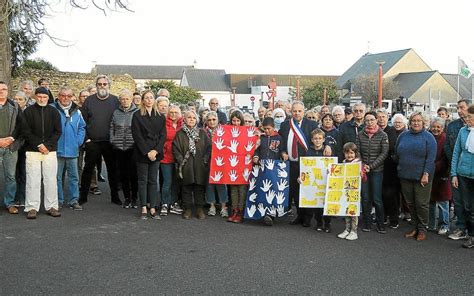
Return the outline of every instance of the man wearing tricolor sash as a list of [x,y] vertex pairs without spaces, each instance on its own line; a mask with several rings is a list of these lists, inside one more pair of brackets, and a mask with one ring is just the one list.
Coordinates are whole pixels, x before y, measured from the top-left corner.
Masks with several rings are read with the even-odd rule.
[[297,205],[297,217],[290,223],[293,225],[300,224],[305,227],[309,227],[311,220],[311,211],[307,211],[307,209],[300,209],[298,205],[299,203],[299,184],[297,180],[299,175],[299,157],[305,156],[310,144],[311,132],[318,127],[318,123],[304,118],[304,104],[300,101],[293,101],[291,109],[292,117],[282,123],[279,132],[283,140],[283,153],[287,154],[290,162],[289,204],[291,208],[292,201]]

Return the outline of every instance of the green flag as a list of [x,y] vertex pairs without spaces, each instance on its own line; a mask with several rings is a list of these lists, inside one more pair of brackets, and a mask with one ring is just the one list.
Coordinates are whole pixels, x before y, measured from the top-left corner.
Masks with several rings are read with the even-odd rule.
[[471,74],[471,70],[470,69],[467,65],[463,60],[459,59],[458,62],[458,71],[459,69],[458,74],[466,78],[469,78]]

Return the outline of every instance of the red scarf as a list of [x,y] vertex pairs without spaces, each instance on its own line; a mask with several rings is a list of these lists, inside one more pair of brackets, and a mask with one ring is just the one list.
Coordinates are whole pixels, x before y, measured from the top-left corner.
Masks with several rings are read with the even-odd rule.
[[370,128],[369,126],[365,126],[365,131],[369,138],[372,138],[375,133],[378,132],[379,128],[379,126],[377,125],[373,126],[375,127]]

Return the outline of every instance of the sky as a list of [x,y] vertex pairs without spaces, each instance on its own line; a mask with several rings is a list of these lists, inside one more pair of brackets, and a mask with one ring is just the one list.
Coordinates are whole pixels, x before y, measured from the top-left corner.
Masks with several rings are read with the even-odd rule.
[[[67,0],[51,0],[51,16],[44,21],[51,35],[69,41],[70,47],[59,47],[47,38],[43,38],[38,51],[32,56],[46,59],[62,71],[81,72],[90,72],[94,62],[100,64],[153,65],[191,65],[196,61],[196,67],[203,69],[225,69],[227,73],[290,74],[313,75],[340,75],[367,52],[375,53],[413,48],[430,67],[443,73],[456,73],[458,55],[473,69],[474,65],[473,15],[474,0],[437,1],[413,0],[384,1],[380,0],[282,1],[278,0],[166,0],[127,0],[132,11],[108,12],[106,16],[100,11],[92,6],[84,10],[71,8]],[[90,3],[90,0],[78,0],[79,3]],[[95,0],[100,4],[105,0]]]

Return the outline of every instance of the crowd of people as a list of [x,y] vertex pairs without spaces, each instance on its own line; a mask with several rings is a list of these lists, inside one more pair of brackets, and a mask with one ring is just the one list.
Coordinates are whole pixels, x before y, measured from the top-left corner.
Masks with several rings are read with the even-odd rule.
[[[336,156],[340,162],[361,162],[362,185],[361,190],[361,231],[370,232],[373,226],[378,233],[386,233],[386,227],[397,230],[401,218],[410,222],[413,227],[404,237],[424,241],[429,231],[457,240],[466,239],[462,247],[474,248],[474,106],[464,99],[457,103],[458,119],[452,120],[447,109],[441,107],[434,118],[415,111],[407,118],[401,114],[390,115],[385,109],[366,110],[365,104],[357,103],[351,107],[323,106],[307,110],[302,101],[278,101],[272,111],[260,106],[255,117],[234,107],[226,114],[219,109],[219,100],[212,98],[207,106],[170,104],[170,93],[162,88],[156,95],[151,89],[138,94],[124,88],[116,96],[110,93],[111,81],[106,75],[98,75],[94,84],[75,95],[70,87],[62,86],[54,99],[46,79],[40,80],[34,91],[32,81],[24,81],[10,100],[8,85],[0,81],[0,152],[5,182],[3,200],[8,213],[15,215],[23,207],[28,219],[35,219],[40,209],[42,183],[44,187],[44,208],[51,217],[61,217],[61,209],[67,206],[78,211],[88,202],[88,194],[101,195],[97,184],[102,178],[102,163],[105,162],[111,202],[127,209],[139,209],[141,219],[158,219],[171,213],[191,220],[194,208],[197,219],[218,215],[230,222],[242,223],[248,185],[209,184],[209,165],[212,158],[212,138],[221,125],[254,126],[260,137],[253,159],[254,165],[259,165],[259,159],[281,159],[289,162],[289,205],[297,207],[290,224],[309,227],[315,218],[317,231],[331,232],[331,217],[323,216],[321,209],[299,208],[299,158],[303,156]],[[358,217],[347,217],[345,230],[337,237],[349,240],[358,239]],[[454,208],[455,228],[450,228],[450,207]],[[271,226],[275,217],[266,217],[264,223]]]

